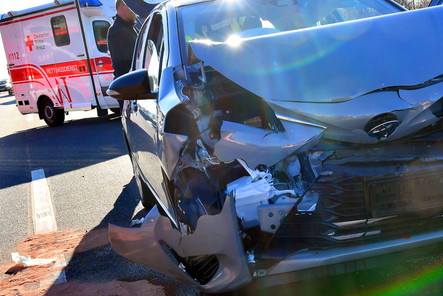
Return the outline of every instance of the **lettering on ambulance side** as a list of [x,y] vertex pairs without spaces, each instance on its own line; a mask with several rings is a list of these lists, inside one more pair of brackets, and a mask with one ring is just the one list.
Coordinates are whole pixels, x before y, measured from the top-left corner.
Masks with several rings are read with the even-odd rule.
[[[52,97],[56,99],[58,103],[63,105],[63,99],[69,103],[72,103],[72,98],[68,87],[69,83],[68,78],[86,77],[90,75],[88,69],[88,65],[87,60],[79,60],[81,61],[76,61],[45,65],[40,67],[30,64],[19,65],[10,67],[11,78],[14,84],[23,84],[34,83],[46,88],[52,93]],[[92,73],[103,74],[112,74],[113,72],[111,61],[109,57],[90,59]],[[51,83],[50,79],[54,79],[56,90]]]
[[33,51],[34,47],[37,50],[42,50],[46,49],[45,41],[44,39],[50,36],[49,33],[45,32],[46,33],[34,33],[30,35],[27,35],[25,41],[25,45],[29,51]]
[[71,77],[76,76],[82,76],[89,75],[88,70],[87,60],[78,60],[80,61],[75,61],[46,65],[42,66],[43,71],[44,70],[48,77],[52,77],[69,76]]
[[[89,72],[87,70],[87,60],[80,60],[82,61],[77,61],[61,63],[46,65],[39,67],[35,65],[29,64],[11,67],[10,70],[11,78],[14,84],[23,84],[34,83],[42,86],[52,92],[52,96],[56,99],[58,103],[63,105],[63,99],[72,104],[72,100],[68,86],[67,78],[84,77],[89,76]],[[54,79],[56,90],[53,86],[50,81],[51,78]]]
[[12,61],[17,60],[21,59],[20,58],[20,56],[19,52],[12,52],[14,53],[9,53],[8,56],[8,60]]
[[108,74],[113,73],[113,71],[111,59],[110,57],[101,57],[97,58],[94,58],[93,60],[93,64],[95,64],[97,73],[102,74]]
[[[70,103],[72,103],[72,100],[70,95],[69,90],[66,83],[66,77],[60,77],[60,78],[63,82],[63,84],[65,88],[66,93],[63,91],[59,84],[58,80],[56,78],[55,80],[58,90],[59,97],[56,97],[60,104],[61,103],[62,105],[63,97]],[[71,106],[72,108],[72,105]]]

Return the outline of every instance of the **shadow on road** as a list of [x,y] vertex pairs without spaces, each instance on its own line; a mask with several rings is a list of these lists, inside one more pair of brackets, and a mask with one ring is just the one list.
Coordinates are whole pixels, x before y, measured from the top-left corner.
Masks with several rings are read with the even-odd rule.
[[[140,200],[137,189],[135,178],[131,178],[130,183],[126,184],[115,202],[114,206],[96,227],[86,234],[75,250],[71,258],[66,258],[68,265],[64,268],[67,284],[53,285],[47,290],[46,296],[57,295],[129,295],[133,296],[150,295],[186,295],[196,295],[196,291],[143,266],[128,260],[112,251],[107,235],[108,223],[129,227],[132,220],[141,218],[146,216],[147,212],[143,210],[134,215],[134,211]],[[141,286],[138,290],[134,293],[133,288]]]
[[[107,228],[109,223],[128,226],[134,214],[134,210],[137,206],[140,200],[137,190],[135,178],[132,178],[130,183],[126,184],[115,202],[113,207],[97,226],[87,233],[69,261],[69,263],[65,269],[67,278],[71,281],[94,282],[96,281],[101,282],[119,278],[127,278],[130,272],[130,268],[122,270],[121,266],[129,263],[128,261],[111,250],[107,236]],[[97,241],[102,241],[102,246],[94,248]]]
[[32,181],[29,174],[24,176],[23,172],[44,168],[46,177],[52,176],[75,170],[109,160],[127,154],[122,133],[122,128],[120,117],[115,115],[110,115],[105,117],[87,118],[67,122],[59,127],[51,128],[46,126],[27,130],[0,138],[0,188],[5,188]]
[[13,96],[10,96],[10,99],[12,100],[7,100],[5,101],[0,103],[0,105],[15,105],[16,103],[16,102]]

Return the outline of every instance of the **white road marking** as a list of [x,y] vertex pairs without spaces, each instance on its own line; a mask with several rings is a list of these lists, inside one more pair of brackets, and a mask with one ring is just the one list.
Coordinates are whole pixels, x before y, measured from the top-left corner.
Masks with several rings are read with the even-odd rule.
[[26,122],[29,123],[33,121],[34,119],[34,114],[27,114],[26,117]]
[[[55,214],[49,189],[43,169],[31,171],[32,183],[32,209],[34,225],[34,233],[39,234],[57,231],[57,226],[55,218]],[[66,274],[64,269],[49,275],[47,281],[51,284],[60,284],[66,282]],[[62,267],[66,266],[66,261],[63,253],[53,266],[56,267]]]
[[34,234],[40,234],[55,231],[57,231],[57,228],[54,211],[48,185],[45,176],[43,169],[31,171],[32,181],[32,203],[34,227]]

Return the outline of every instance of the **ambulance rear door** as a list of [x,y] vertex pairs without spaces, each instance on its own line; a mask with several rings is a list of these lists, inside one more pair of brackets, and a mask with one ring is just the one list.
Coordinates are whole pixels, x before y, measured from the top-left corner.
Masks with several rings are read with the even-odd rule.
[[110,56],[108,51],[107,38],[107,31],[111,24],[109,19],[95,17],[90,19],[90,32],[93,33],[90,39],[91,41],[91,48],[90,52],[91,56],[91,61],[94,65],[95,71],[94,75],[98,78],[99,84],[100,86],[98,90],[102,94],[105,104],[112,108],[118,108],[119,106],[117,101],[111,97],[107,96],[106,91],[113,80],[113,70]]
[[107,37],[108,29],[113,22],[112,18],[116,13],[114,0],[81,0],[79,8],[81,16],[80,16],[84,31],[85,42],[88,49],[88,56],[91,64],[93,79],[98,101],[101,109],[114,108],[119,109],[119,105],[117,101],[111,97],[107,96],[106,91],[113,79],[113,72],[110,55],[108,54]]
[[35,100],[33,95],[33,91],[37,85],[37,80],[41,75],[36,67],[32,65],[30,58],[29,50],[33,50],[33,42],[28,40],[32,38],[32,35],[24,34],[22,27],[22,23],[12,18],[11,21],[4,22],[0,24],[2,39],[7,61],[8,69],[13,87],[18,109],[23,114],[37,112]]
[[54,55],[55,63],[51,65],[45,65],[46,72],[56,87],[58,99],[63,101],[65,110],[89,110],[96,105],[96,95],[92,80],[86,49],[77,10],[75,5],[59,13],[52,13],[49,22],[51,26],[51,35],[52,35],[49,52]]

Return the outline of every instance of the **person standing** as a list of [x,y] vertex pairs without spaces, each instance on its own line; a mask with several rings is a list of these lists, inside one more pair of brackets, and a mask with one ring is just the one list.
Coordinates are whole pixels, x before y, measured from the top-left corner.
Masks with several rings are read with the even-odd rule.
[[[137,32],[134,26],[136,20],[136,16],[122,0],[116,0],[115,4],[117,13],[116,14],[114,22],[108,30],[107,36],[108,44],[108,48],[111,58],[112,66],[114,70],[114,79],[115,79],[129,72],[131,68],[132,59],[134,47],[137,36]],[[120,110],[122,110],[123,102],[119,100]]]

